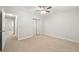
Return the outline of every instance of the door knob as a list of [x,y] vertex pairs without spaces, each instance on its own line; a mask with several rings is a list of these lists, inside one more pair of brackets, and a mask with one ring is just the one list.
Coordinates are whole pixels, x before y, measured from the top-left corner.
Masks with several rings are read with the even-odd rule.
[[2,30],[2,32],[5,32],[5,30]]
[[5,30],[0,30],[0,32],[5,32]]

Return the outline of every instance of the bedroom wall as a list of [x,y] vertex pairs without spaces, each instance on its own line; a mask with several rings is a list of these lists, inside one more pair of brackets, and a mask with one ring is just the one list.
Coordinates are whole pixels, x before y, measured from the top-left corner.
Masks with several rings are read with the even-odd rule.
[[5,9],[6,14],[7,13],[11,13],[17,15],[17,20],[18,24],[17,22],[18,28],[17,27],[18,33],[17,31],[18,35],[18,39],[20,39],[26,36],[26,37],[30,35],[32,35],[32,30],[33,26],[32,25],[33,23],[31,19],[32,19],[32,15],[31,15],[28,13],[24,12],[11,9]]
[[75,9],[77,10],[71,10],[63,12],[57,13],[52,12],[54,13],[44,18],[44,34],[54,37],[61,38],[72,41],[77,42],[79,42],[79,9]]
[[[11,7],[4,7],[6,13],[10,13],[16,15],[17,15],[17,20],[18,24],[17,22],[18,28],[17,27],[18,32],[17,30],[18,35],[17,33],[19,41],[21,39],[23,39],[28,38],[32,36],[35,32],[35,24],[33,20],[31,19],[34,17],[40,18],[40,21],[38,21],[38,33],[41,33],[42,32],[41,27],[41,20],[40,16],[36,16],[26,11],[18,10],[17,11],[16,7],[12,8],[13,7],[9,8]],[[2,6],[0,9],[3,8]]]

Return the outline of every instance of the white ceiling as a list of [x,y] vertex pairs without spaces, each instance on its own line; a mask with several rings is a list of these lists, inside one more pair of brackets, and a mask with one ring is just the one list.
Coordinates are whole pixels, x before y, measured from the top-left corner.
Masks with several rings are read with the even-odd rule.
[[58,11],[62,12],[60,11],[66,11],[79,9],[79,6],[53,6],[55,7],[51,10],[53,11],[53,10]]
[[[0,9],[2,8],[9,9],[13,10],[11,9],[19,11],[28,12],[33,14],[38,15],[38,11],[37,13],[34,9],[38,7],[36,6],[3,6],[1,7],[0,5]],[[62,12],[74,10],[78,10],[79,8],[79,6],[52,6],[53,8],[52,7],[51,12]]]
[[10,10],[20,11],[27,12],[29,11],[30,12],[29,10],[33,10],[31,9],[35,7],[33,6],[0,6],[0,10],[2,8]]

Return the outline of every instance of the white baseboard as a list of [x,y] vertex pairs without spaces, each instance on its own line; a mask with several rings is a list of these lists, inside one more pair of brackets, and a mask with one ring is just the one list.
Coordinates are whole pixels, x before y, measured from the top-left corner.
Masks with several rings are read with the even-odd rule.
[[18,38],[18,40],[22,40],[27,39],[31,37],[33,37],[33,35],[29,35],[25,37]]
[[[45,34],[39,34],[42,35],[48,36],[54,38],[52,37],[58,38],[64,40],[71,41],[72,42],[79,43],[79,41],[70,39],[68,38],[63,37],[55,35]],[[17,39],[19,40],[23,40],[34,36],[35,35],[30,35],[28,36]]]
[[44,34],[50,37],[53,37],[58,38],[64,40],[71,41],[72,42],[79,43],[79,41],[70,39],[68,38],[63,37],[55,35]]
[[[36,36],[35,34],[32,34],[27,36],[19,38],[18,39],[18,40],[22,40],[30,38]],[[42,34],[36,34],[39,35],[44,35]]]

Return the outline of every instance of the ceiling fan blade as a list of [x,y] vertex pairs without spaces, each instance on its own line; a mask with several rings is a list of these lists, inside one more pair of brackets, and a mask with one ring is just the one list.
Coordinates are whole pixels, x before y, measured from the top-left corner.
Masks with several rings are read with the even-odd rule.
[[51,6],[46,9],[51,9],[52,7]]
[[40,7],[41,9],[41,6],[37,6]]
[[37,7],[43,8],[46,6],[39,6]]
[[49,13],[51,11],[45,11]]

